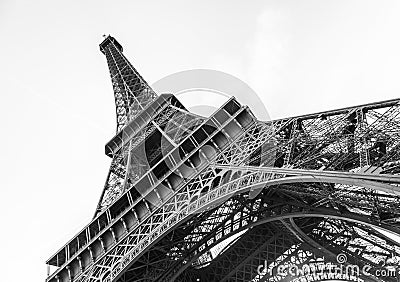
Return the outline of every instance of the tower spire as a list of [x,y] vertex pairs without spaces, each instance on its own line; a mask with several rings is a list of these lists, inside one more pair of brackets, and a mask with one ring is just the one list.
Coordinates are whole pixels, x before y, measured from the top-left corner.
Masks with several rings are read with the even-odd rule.
[[108,34],[100,45],[100,50],[106,57],[109,69],[113,87],[116,107],[117,121],[117,132],[118,132],[157,96],[156,94],[123,54],[123,47],[116,39],[109,35]]

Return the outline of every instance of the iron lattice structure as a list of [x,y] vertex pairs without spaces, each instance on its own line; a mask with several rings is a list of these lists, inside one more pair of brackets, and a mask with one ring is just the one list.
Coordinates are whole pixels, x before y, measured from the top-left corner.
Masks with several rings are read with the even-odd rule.
[[[381,277],[373,271],[385,267],[397,267],[400,261],[400,244],[381,230],[400,235],[400,110],[399,99],[271,121],[260,121],[255,118],[250,109],[232,98],[208,118],[192,114],[171,94],[157,95],[124,56],[122,46],[109,35],[100,45],[101,52],[106,56],[113,84],[117,116],[117,133],[106,146],[106,153],[112,160],[104,189],[92,221],[48,260],[47,264],[58,268],[46,278],[46,282],[145,281],[315,281],[319,278],[305,275],[301,278],[293,276],[286,266],[335,262],[337,254],[346,254],[346,265],[370,266],[372,275],[359,274],[356,281],[400,281],[399,276]],[[332,278],[330,273],[324,273],[319,279]]]

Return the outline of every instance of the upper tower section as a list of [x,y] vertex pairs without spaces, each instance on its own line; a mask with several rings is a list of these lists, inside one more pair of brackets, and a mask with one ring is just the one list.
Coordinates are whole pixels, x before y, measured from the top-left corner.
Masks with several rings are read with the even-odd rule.
[[113,44],[120,52],[123,52],[123,48],[121,44],[113,37],[109,35],[103,40],[103,42],[98,46],[100,46],[100,50],[105,56],[106,54],[105,50],[109,44]]
[[123,47],[116,39],[109,35],[103,41],[99,46],[101,51],[106,57],[109,69],[113,87],[115,99],[117,119],[117,133],[144,108],[158,96],[156,94],[123,54]]

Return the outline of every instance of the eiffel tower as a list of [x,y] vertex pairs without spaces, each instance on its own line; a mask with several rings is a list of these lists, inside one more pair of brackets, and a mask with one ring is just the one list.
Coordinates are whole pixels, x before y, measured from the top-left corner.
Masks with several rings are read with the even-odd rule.
[[339,262],[346,266],[368,267],[368,273],[360,273],[352,280],[347,276],[341,279],[352,281],[400,281],[400,273],[384,277],[379,275],[378,270],[400,267],[400,247],[396,234],[400,235],[400,99],[390,100],[334,110],[268,121],[257,120],[249,108],[232,97],[208,118],[189,112],[173,94],[156,94],[123,54],[123,48],[113,36],[107,36],[99,47],[107,60],[115,97],[117,124],[117,134],[105,145],[105,154],[111,158],[111,164],[105,185],[93,218],[87,225],[46,262],[49,270],[46,282],[145,281],[318,281],[316,277],[305,275],[298,277],[289,270],[293,264],[299,266],[320,262],[336,264],[340,255],[346,259]]

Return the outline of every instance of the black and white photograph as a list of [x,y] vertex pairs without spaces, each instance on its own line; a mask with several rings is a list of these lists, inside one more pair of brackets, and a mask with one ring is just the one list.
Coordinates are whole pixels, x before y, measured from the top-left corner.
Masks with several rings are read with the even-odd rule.
[[400,0],[242,0],[56,1],[0,0],[0,122],[3,135],[0,139],[2,176],[0,213],[2,246],[0,250],[1,281],[90,282],[400,282]]

